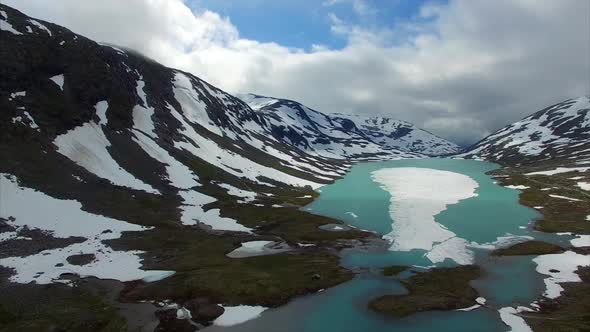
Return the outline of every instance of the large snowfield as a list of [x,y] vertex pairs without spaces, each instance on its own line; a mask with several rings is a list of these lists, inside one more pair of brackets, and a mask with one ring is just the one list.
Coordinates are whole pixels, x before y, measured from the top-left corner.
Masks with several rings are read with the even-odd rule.
[[[95,276],[101,278],[128,281],[146,278],[153,280],[159,276],[170,275],[172,271],[148,271],[141,269],[140,251],[116,251],[106,245],[101,241],[119,238],[124,231],[142,231],[148,228],[84,211],[81,204],[74,200],[57,199],[35,190],[19,186],[16,177],[0,173],[0,197],[2,197],[2,209],[0,209],[0,218],[8,219],[8,225],[18,228],[26,226],[31,229],[38,229],[46,232],[57,238],[80,237],[84,238],[84,242],[72,244],[63,248],[45,250],[33,255],[22,257],[11,257],[0,259],[0,265],[14,269],[15,274],[9,279],[14,282],[27,283],[34,281],[43,284],[50,283],[58,279],[62,273],[75,273],[81,276]],[[65,259],[69,256],[78,254],[95,254],[95,260],[85,265],[72,265]]]

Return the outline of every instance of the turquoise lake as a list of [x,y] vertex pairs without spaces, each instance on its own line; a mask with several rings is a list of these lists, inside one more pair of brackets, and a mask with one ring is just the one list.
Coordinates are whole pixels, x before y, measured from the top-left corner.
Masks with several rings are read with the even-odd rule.
[[[345,250],[341,253],[343,266],[363,271],[351,281],[319,293],[299,298],[282,307],[266,311],[260,318],[229,328],[212,327],[210,331],[303,331],[316,332],[398,331],[418,332],[435,331],[509,331],[508,327],[501,321],[497,309],[506,306],[527,305],[539,297],[544,291],[543,276],[537,273],[531,256],[507,257],[490,257],[487,249],[470,248],[474,253],[474,263],[482,267],[485,275],[471,283],[487,301],[487,306],[471,311],[425,312],[401,319],[393,319],[367,310],[368,301],[383,294],[403,294],[406,290],[398,281],[380,276],[380,267],[391,265],[410,265],[418,268],[436,265],[424,256],[425,250],[398,252],[382,248],[365,250]],[[469,176],[478,183],[477,196],[463,200],[448,206],[446,210],[435,216],[435,220],[464,240],[480,244],[491,243],[504,236],[528,236],[556,243],[564,241],[557,236],[532,231],[531,223],[541,215],[533,209],[518,204],[519,191],[500,186],[485,173],[499,167],[495,164],[469,160],[430,158],[362,163],[355,165],[345,177],[332,184],[319,189],[320,197],[303,209],[313,213],[337,218],[352,226],[376,232],[382,235],[391,232],[394,221],[390,215],[389,210],[391,195],[371,179],[371,172],[385,168],[408,167],[426,168],[454,172]],[[448,258],[435,266],[452,266],[457,264]]]

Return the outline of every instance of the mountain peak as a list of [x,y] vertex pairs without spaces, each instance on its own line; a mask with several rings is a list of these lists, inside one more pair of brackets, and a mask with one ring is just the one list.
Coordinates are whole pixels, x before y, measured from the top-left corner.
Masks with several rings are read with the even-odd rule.
[[579,157],[590,156],[590,96],[580,96],[580,97],[568,99],[545,108],[499,130],[490,135],[466,150],[461,156],[482,158],[511,164],[524,162],[529,163],[545,160],[564,158],[575,156]]
[[[254,110],[261,112],[273,113],[272,117],[276,120],[275,127],[291,132],[303,131],[305,133],[289,143],[308,149],[323,150],[316,142],[324,146],[328,142],[345,145],[336,149],[343,149],[345,155],[353,156],[355,152],[345,147],[360,144],[368,151],[372,151],[376,153],[381,149],[384,154],[391,153],[417,153],[427,155],[442,155],[455,153],[460,149],[457,145],[419,128],[408,122],[380,116],[348,115],[337,113],[322,113],[307,107],[295,101],[252,94],[237,95]],[[297,120],[305,125],[297,124]],[[284,133],[278,136],[283,137]]]

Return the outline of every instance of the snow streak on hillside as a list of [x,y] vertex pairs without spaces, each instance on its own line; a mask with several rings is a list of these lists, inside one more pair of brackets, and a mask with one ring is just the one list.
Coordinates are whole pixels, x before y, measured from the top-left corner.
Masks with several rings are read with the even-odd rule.
[[458,156],[469,158],[473,157],[515,163],[525,160],[537,161],[561,158],[567,158],[582,163],[590,160],[590,95],[567,100],[549,107],[501,129],[479,142]]
[[458,152],[458,146],[406,122],[382,117],[366,117],[357,115],[325,114],[311,109],[299,103],[293,101],[260,96],[252,94],[237,95],[254,110],[270,119],[273,135],[287,143],[312,153],[333,158],[352,157],[358,157],[364,154],[372,154],[409,156],[413,154],[440,155]]

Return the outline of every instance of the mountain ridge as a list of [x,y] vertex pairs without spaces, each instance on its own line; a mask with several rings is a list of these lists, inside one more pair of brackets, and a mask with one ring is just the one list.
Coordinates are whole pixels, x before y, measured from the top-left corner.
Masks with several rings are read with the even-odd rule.
[[[310,115],[319,113],[328,132],[314,133],[306,132],[307,136],[321,142],[331,135],[338,139],[347,139],[351,141],[362,141],[365,149],[371,151],[381,149],[387,151],[394,151],[399,150],[410,153],[418,153],[431,156],[455,153],[459,150],[458,146],[429,132],[419,128],[409,122],[378,116],[347,115],[338,113],[322,113],[307,107],[293,100],[262,96],[255,94],[241,94],[237,96],[250,105],[252,109],[262,112],[280,114],[279,118],[286,122],[298,116],[307,122]],[[303,142],[303,148],[312,149],[308,142]],[[299,135],[299,140],[306,140]],[[298,145],[299,141],[292,143]],[[348,137],[342,137],[348,133]]]
[[[573,158],[577,158],[576,162],[589,161],[583,158],[590,158],[590,95],[575,98],[571,98],[544,108],[498,130],[462,151],[457,157],[477,158],[504,163],[508,165],[527,164],[533,164],[539,161],[573,163]],[[566,162],[568,158],[572,159],[571,162]]]

